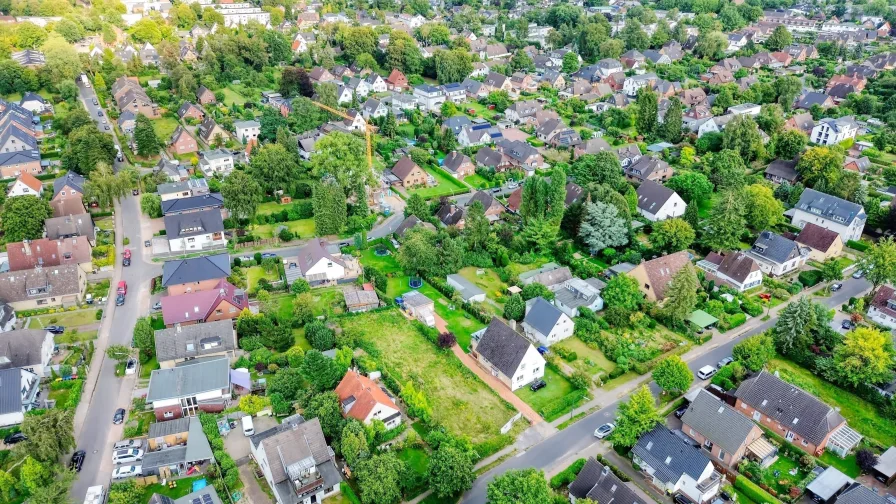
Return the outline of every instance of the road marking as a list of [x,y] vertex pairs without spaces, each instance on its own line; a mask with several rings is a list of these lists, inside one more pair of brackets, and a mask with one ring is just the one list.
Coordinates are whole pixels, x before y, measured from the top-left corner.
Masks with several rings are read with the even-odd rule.
[[515,458],[517,458],[525,454],[526,452],[526,450],[524,450],[522,451],[516,455],[515,454]]

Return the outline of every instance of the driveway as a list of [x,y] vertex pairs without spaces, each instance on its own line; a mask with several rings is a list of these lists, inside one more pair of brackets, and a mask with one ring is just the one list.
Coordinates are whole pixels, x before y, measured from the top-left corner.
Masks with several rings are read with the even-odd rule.
[[[243,435],[239,421],[237,419],[237,427],[231,431],[224,439],[224,445],[226,452],[230,454],[233,459],[239,463],[244,459],[248,459],[250,452],[249,438]],[[254,417],[253,422],[256,433],[264,432],[277,426],[276,420],[270,416]]]
[[251,464],[248,463],[238,467],[240,477],[244,484],[242,491],[243,497],[239,502],[247,504],[267,504],[272,501],[260,487],[261,482],[256,479]]

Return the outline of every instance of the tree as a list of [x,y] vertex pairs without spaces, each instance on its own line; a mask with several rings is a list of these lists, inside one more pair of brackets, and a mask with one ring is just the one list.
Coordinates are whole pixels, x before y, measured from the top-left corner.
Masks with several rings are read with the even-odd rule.
[[131,349],[127,346],[118,344],[114,344],[107,347],[106,351],[106,355],[112,359],[118,362],[122,362],[128,359],[131,353]]
[[402,245],[399,249],[396,258],[403,271],[410,275],[419,275],[433,273],[438,267],[438,261],[437,252],[435,246],[435,233],[425,228],[417,227],[407,231],[404,236]]
[[150,357],[155,355],[155,343],[154,334],[155,332],[148,317],[141,317],[136,320],[133,336],[134,346]]
[[404,211],[405,218],[412,215],[418,217],[418,219],[424,219],[429,216],[429,206],[419,193],[413,193],[408,199]]
[[437,50],[433,56],[437,79],[440,84],[451,82],[459,82],[466,78],[473,70],[472,61],[472,56],[467,50],[459,49],[447,50]]
[[694,378],[693,374],[686,363],[677,355],[673,355],[660,361],[654,369],[652,373],[652,377],[663,390],[675,396],[687,390],[690,386]]
[[794,39],[788,29],[783,25],[777,25],[772,33],[764,43],[765,47],[770,51],[780,51],[791,44]]
[[796,98],[802,90],[803,83],[799,78],[790,75],[776,79],[774,83],[774,89],[778,96],[778,103],[784,107],[791,108]]
[[117,152],[114,141],[110,135],[98,133],[95,125],[91,123],[80,127],[72,131],[67,138],[68,144],[62,155],[61,161],[63,169],[73,171],[82,175],[87,176],[101,162],[113,165]]
[[717,31],[709,31],[698,34],[697,43],[694,51],[700,56],[711,60],[715,60],[721,57],[728,45],[727,37],[724,33]]
[[856,451],[856,460],[857,464],[862,471],[862,472],[867,474],[871,472],[878,463],[880,458],[869,449],[863,447]]
[[490,240],[490,225],[485,215],[485,211],[482,202],[477,200],[469,207],[466,213],[463,233],[465,238],[471,249],[478,250],[485,250]]
[[855,387],[866,384],[876,384],[885,383],[893,378],[893,369],[894,349],[891,335],[871,327],[859,327],[845,334],[842,344],[836,347],[830,361],[830,366],[822,366],[825,371],[826,378],[838,383],[846,384]]
[[503,315],[505,319],[519,321],[525,316],[525,303],[519,294],[513,294],[505,305]]
[[248,394],[241,397],[239,401],[239,409],[248,416],[256,416],[260,411],[269,406],[270,402],[266,397],[250,394]]
[[[667,181],[665,185],[680,195],[686,203],[705,201],[711,197],[713,188],[712,184],[707,176],[702,173],[696,172],[684,172],[675,175]],[[721,181],[725,177],[720,177]]]
[[822,264],[822,268],[820,269],[821,277],[824,282],[833,282],[841,280],[843,277],[843,272],[839,262],[837,259],[832,257],[828,259]]
[[282,95],[287,97],[302,96],[310,98],[314,93],[313,87],[310,78],[304,68],[292,66],[284,67],[281,78],[279,91]]
[[22,49],[35,49],[41,46],[47,39],[48,35],[45,29],[38,26],[30,22],[22,22],[16,24],[16,28],[15,33],[17,42],[16,46]]
[[394,504],[401,501],[401,476],[406,470],[404,462],[399,459],[394,452],[384,452],[376,455],[357,464],[354,472],[357,479],[359,488],[361,493],[360,497],[363,504]]
[[699,213],[699,207],[696,201],[692,202],[687,204],[684,215],[681,217],[692,226],[691,227],[696,229],[699,225],[700,220]]
[[775,354],[775,348],[773,339],[769,332],[764,332],[748,338],[735,345],[732,350],[732,355],[734,359],[742,364],[751,371],[756,372],[762,369],[767,362],[774,358]]
[[599,49],[599,58],[619,58],[625,50],[625,43],[617,39],[608,39],[600,44]]
[[148,17],[144,17],[139,20],[131,27],[130,34],[131,38],[138,42],[148,42],[154,45],[159,43],[162,38],[162,34],[158,24],[153,18]]
[[728,124],[723,131],[722,135],[723,141],[723,148],[733,150],[738,154],[740,158],[746,162],[753,161],[763,150],[763,143],[757,126],[754,120],[748,115],[744,114],[735,116]]
[[754,184],[746,187],[744,192],[746,211],[745,217],[747,222],[753,229],[760,230],[766,230],[778,224],[784,211],[783,206],[780,201],[775,198],[771,188],[761,184]]
[[562,72],[569,74],[575,73],[579,69],[580,65],[578,56],[574,51],[570,51],[563,55],[562,62]]
[[[248,172],[261,186],[266,193],[272,194],[281,189],[287,193],[292,193],[297,184],[299,178],[299,169],[298,158],[295,153],[291,152],[284,146],[278,143],[269,143],[254,149],[250,160]],[[276,139],[276,128],[272,131],[271,140]],[[277,117],[281,117],[279,113],[275,113]],[[276,127],[286,126],[284,123]],[[264,109],[269,110],[269,106]]]
[[85,184],[84,191],[86,198],[95,200],[100,207],[105,208],[109,208],[113,206],[113,202],[128,194],[135,185],[136,177],[133,169],[122,170],[117,173],[114,172],[111,165],[103,162],[97,164],[95,169],[91,171]]
[[735,250],[739,248],[740,238],[744,231],[746,223],[744,215],[746,210],[743,197],[734,190],[728,190],[722,193],[717,204],[713,206],[708,223],[705,228],[706,232],[703,239],[706,245],[713,250],[719,251],[726,250]]
[[548,301],[552,301],[556,294],[543,284],[537,282],[533,282],[524,286],[520,294],[523,300],[527,301],[536,297],[541,297]]
[[769,135],[776,135],[782,131],[785,121],[783,114],[782,107],[774,103],[762,105],[759,115],[756,118],[757,125],[765,132]]
[[73,81],[76,77],[82,73],[83,67],[79,56],[72,45],[61,36],[54,33],[49,35],[48,40],[40,47],[44,54],[45,63],[42,70],[49,78],[50,82],[58,83],[66,81]]
[[552,502],[551,498],[552,492],[542,471],[530,468],[509,470],[493,479],[488,485],[486,504],[510,504],[533,503],[545,503]]
[[657,95],[648,87],[643,87],[638,91],[636,100],[637,110],[636,128],[639,134],[648,137],[652,136],[657,125],[658,109]]
[[801,156],[799,161],[796,166],[797,172],[801,175],[806,186],[811,187],[815,187],[822,184],[828,188],[833,188],[840,177],[844,158],[843,154],[838,151],[828,147],[811,147]]
[[50,480],[33,491],[27,501],[32,504],[69,504],[71,500],[70,492],[72,484],[76,477],[76,473],[72,470],[65,470],[58,467],[55,473]]
[[666,298],[662,310],[663,314],[676,324],[682,323],[686,318],[695,308],[698,300],[697,295],[700,285],[693,266],[689,262],[674,275],[665,292]]
[[[569,170],[569,175],[575,178],[577,184],[584,187],[589,184],[606,184],[615,189],[623,187],[626,185],[622,172],[622,168],[618,157],[612,152],[600,152],[596,154],[585,154],[576,159],[572,164]],[[529,185],[529,179],[525,184]]]
[[788,160],[794,159],[802,152],[806,145],[808,140],[807,136],[798,130],[792,129],[778,134],[775,138],[774,143],[774,152],[777,157],[781,159]]
[[[581,28],[578,39],[578,52],[585,61],[595,61],[600,51],[600,45],[608,40],[609,36],[609,31],[604,23],[588,23]],[[639,35],[632,33],[633,43],[642,43],[633,39]],[[578,65],[578,57],[576,57],[576,62]]]
[[[334,361],[317,350],[312,349],[306,352],[300,369],[302,374],[311,385],[314,390],[321,391],[332,390],[342,378],[346,369],[341,369]],[[280,375],[285,370],[281,370],[275,377]],[[283,396],[289,398],[289,395],[285,394]]]
[[656,408],[655,400],[648,387],[644,385],[631,394],[629,401],[619,404],[616,428],[611,434],[609,440],[615,445],[626,447],[633,446],[643,434],[651,430],[660,420],[660,416]]
[[686,221],[680,218],[671,218],[660,222],[655,225],[652,233],[650,236],[650,240],[653,247],[666,252],[675,252],[686,249],[692,244],[696,237],[695,231]]
[[442,443],[433,454],[429,464],[428,473],[429,487],[438,498],[443,498],[459,494],[471,488],[476,476],[473,466],[471,454],[447,443]]
[[366,189],[378,181],[372,170],[368,167],[365,146],[362,140],[355,136],[337,131],[327,135],[314,145],[315,152],[310,161],[311,170],[315,177],[323,179],[331,176],[343,190],[346,196],[353,194],[360,202],[366,199]]
[[314,301],[312,295],[308,292],[307,292],[296,295],[293,305],[293,309],[292,314],[294,323],[301,327],[311,323],[315,318],[313,310]]
[[319,419],[322,431],[327,438],[338,440],[344,426],[345,421],[341,413],[342,409],[340,403],[339,398],[335,392],[331,391],[314,395],[309,401],[303,415],[307,419]]
[[141,196],[141,211],[151,218],[159,218],[163,216],[161,205],[161,199],[159,195],[150,193],[143,193]]
[[131,504],[135,502],[139,502],[143,496],[143,488],[137,485],[135,479],[131,479],[120,482],[117,482],[110,485],[108,495],[109,497],[108,504]]
[[627,49],[636,49],[640,51],[647,49],[650,42],[649,38],[642,28],[641,23],[633,19],[627,19],[623,28],[619,34],[618,38],[624,42]]
[[255,216],[258,206],[262,201],[263,197],[263,191],[256,179],[244,171],[240,170],[234,170],[229,176],[225,178],[221,186],[221,191],[224,206],[229,211],[231,215],[237,219],[251,220]]
[[681,102],[674,97],[670,100],[670,104],[664,116],[663,122],[660,128],[659,136],[668,142],[675,144],[680,143],[682,135],[682,115],[683,115]]
[[343,429],[341,436],[340,451],[347,464],[351,467],[355,467],[356,463],[369,457],[369,446],[364,427],[361,423],[353,419],[349,419]]
[[788,304],[781,313],[775,325],[774,335],[777,348],[785,355],[797,349],[805,348],[810,342],[810,332],[815,326],[817,322],[816,313],[812,303],[808,297],[801,297],[798,301]]
[[26,195],[9,198],[4,205],[0,221],[7,243],[38,239],[43,237],[43,229],[44,221],[52,216],[52,211],[47,201],[36,196]]
[[340,234],[345,227],[347,220],[347,206],[344,192],[337,184],[329,182],[322,182],[314,186],[312,199],[316,234],[323,235]]
[[51,476],[49,469],[35,459],[28,455],[22,464],[20,472],[20,483],[29,493],[33,493],[48,482]]
[[584,213],[579,230],[579,237],[589,248],[593,255],[608,247],[620,246],[628,243],[628,234],[629,230],[624,219],[620,218],[618,209],[614,206],[598,201],[588,201],[585,205]]
[[306,325],[305,330],[306,337],[311,344],[313,348],[322,352],[334,348],[335,344],[335,336],[332,330],[325,325],[324,321],[316,320]]
[[864,272],[866,279],[873,284],[873,291],[876,293],[879,286],[885,283],[891,283],[896,282],[896,241],[891,237],[885,237],[869,248],[860,262],[860,268]]
[[638,310],[644,298],[644,294],[640,291],[638,281],[632,277],[624,273],[615,276],[610,279],[601,294],[605,302],[608,307],[618,307],[630,312]]
[[57,408],[46,411],[43,415],[26,415],[20,429],[28,437],[27,446],[29,455],[40,462],[47,463],[53,463],[75,446],[73,421],[74,417],[74,410]]

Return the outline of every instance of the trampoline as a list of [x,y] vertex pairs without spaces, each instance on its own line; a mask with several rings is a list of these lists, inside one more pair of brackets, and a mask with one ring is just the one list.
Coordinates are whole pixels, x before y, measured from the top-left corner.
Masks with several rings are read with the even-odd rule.
[[386,248],[378,248],[376,249],[375,249],[374,253],[376,256],[383,257],[387,256],[391,254],[390,250]]
[[423,283],[422,279],[418,277],[413,277],[409,279],[409,286],[412,288],[416,289],[422,287]]

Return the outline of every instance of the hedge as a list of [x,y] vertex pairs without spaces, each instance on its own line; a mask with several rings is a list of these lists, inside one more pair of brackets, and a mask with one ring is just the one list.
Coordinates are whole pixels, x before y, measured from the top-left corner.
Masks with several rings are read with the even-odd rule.
[[762,489],[742,475],[738,475],[735,480],[734,487],[741,492],[748,498],[758,504],[781,504],[781,501]]
[[858,251],[863,252],[867,251],[870,247],[868,244],[861,242],[853,240],[847,240],[847,247]]
[[586,458],[579,458],[565,469],[550,479],[550,486],[555,490],[565,485],[572,483],[584,466],[586,462]]
[[600,463],[606,467],[609,467],[616,477],[623,482],[630,482],[631,478],[617,467],[600,454],[595,457]]
[[347,482],[343,481],[340,484],[340,490],[343,496],[352,504],[361,504],[361,502],[350,485]]
[[549,403],[542,407],[538,412],[542,417],[549,421],[554,419],[570,410],[575,405],[581,401],[587,394],[587,390],[577,389],[563,397]]
[[807,287],[813,287],[821,281],[822,276],[820,271],[816,270],[809,270],[801,272],[798,276],[800,283]]

